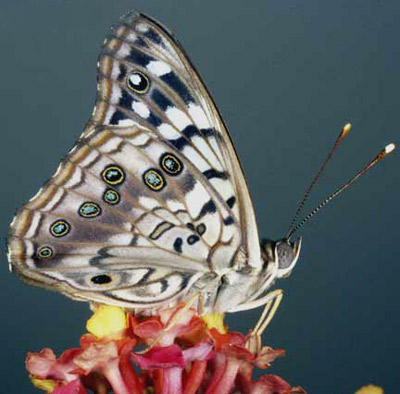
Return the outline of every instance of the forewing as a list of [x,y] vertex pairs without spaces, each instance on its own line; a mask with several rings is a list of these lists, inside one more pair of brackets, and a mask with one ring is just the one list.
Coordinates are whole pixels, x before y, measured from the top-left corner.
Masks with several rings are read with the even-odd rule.
[[[247,185],[234,148],[225,126],[211,97],[181,46],[171,33],[157,22],[141,14],[129,14],[123,18],[106,41],[99,60],[99,97],[92,119],[85,132],[90,133],[94,125],[133,125],[138,123],[158,135],[188,159],[194,167],[204,175],[226,205],[232,212],[232,217],[239,223],[243,256],[246,263],[255,267],[261,267],[259,242],[255,216]],[[127,87],[130,76],[137,71],[148,77],[149,87],[145,94],[136,93]]]

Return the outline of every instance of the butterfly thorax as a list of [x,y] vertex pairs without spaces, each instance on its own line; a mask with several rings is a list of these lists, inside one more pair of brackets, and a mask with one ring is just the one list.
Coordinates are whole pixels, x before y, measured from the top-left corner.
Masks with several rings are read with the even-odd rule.
[[206,313],[215,312],[234,312],[240,310],[250,309],[262,305],[268,290],[276,279],[289,276],[295,265],[299,256],[301,244],[301,239],[297,240],[293,243],[285,239],[276,241],[264,240],[261,244],[261,256],[262,260],[260,269],[245,263],[238,262],[235,266],[218,271],[206,274],[202,277],[193,285],[191,293],[195,294],[197,292],[201,293],[202,301],[202,308]]

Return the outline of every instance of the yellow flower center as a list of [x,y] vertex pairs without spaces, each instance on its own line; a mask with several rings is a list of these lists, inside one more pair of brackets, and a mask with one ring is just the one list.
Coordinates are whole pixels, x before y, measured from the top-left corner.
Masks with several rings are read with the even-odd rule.
[[57,387],[57,383],[55,380],[47,379],[40,379],[36,378],[32,375],[30,375],[30,378],[34,386],[37,387],[37,388],[47,392],[47,393],[51,393]]
[[125,330],[128,326],[127,318],[124,309],[117,307],[113,306],[101,305],[94,313],[92,317],[87,321],[86,328],[89,332],[95,335],[96,337],[101,338],[117,334]]
[[206,324],[207,328],[209,329],[213,328],[217,329],[220,333],[224,334],[228,333],[225,325],[224,324],[224,314],[212,313],[211,314],[203,315],[202,318]]

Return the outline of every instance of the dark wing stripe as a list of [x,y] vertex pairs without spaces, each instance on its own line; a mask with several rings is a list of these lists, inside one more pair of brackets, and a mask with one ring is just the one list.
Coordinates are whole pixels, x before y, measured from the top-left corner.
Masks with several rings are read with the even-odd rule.
[[209,213],[215,213],[216,211],[216,207],[215,203],[211,200],[208,201],[208,202],[204,204],[197,218],[195,219],[196,221],[200,219]]
[[227,179],[229,178],[229,174],[227,172],[223,171],[223,172],[215,170],[216,169],[211,169],[204,171],[203,174],[207,179],[217,178],[226,180]]
[[229,198],[226,202],[230,209],[231,208],[234,206],[234,205],[236,201],[236,200],[235,196],[233,196]]
[[147,55],[135,48],[130,47],[132,48],[129,55],[125,57],[126,60],[130,62],[134,65],[140,65],[140,66],[145,68],[151,61],[155,61],[156,60],[152,57]]
[[164,112],[168,107],[172,107],[174,105],[173,104],[161,91],[157,89],[153,89],[151,96],[152,99]]
[[190,93],[186,86],[179,78],[175,73],[171,72],[169,73],[164,75],[160,77],[163,81],[175,91],[183,100],[185,104],[188,104],[196,102],[195,101],[193,97]]

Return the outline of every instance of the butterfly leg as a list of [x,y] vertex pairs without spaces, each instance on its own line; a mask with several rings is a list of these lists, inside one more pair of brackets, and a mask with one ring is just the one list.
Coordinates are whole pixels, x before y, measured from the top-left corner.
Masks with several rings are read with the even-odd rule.
[[264,309],[258,321],[251,332],[246,342],[246,348],[252,352],[252,353],[256,354],[260,351],[262,346],[261,339],[263,332],[264,332],[274,316],[281,302],[283,295],[283,291],[279,289],[274,291],[267,294],[262,300],[266,301]]

